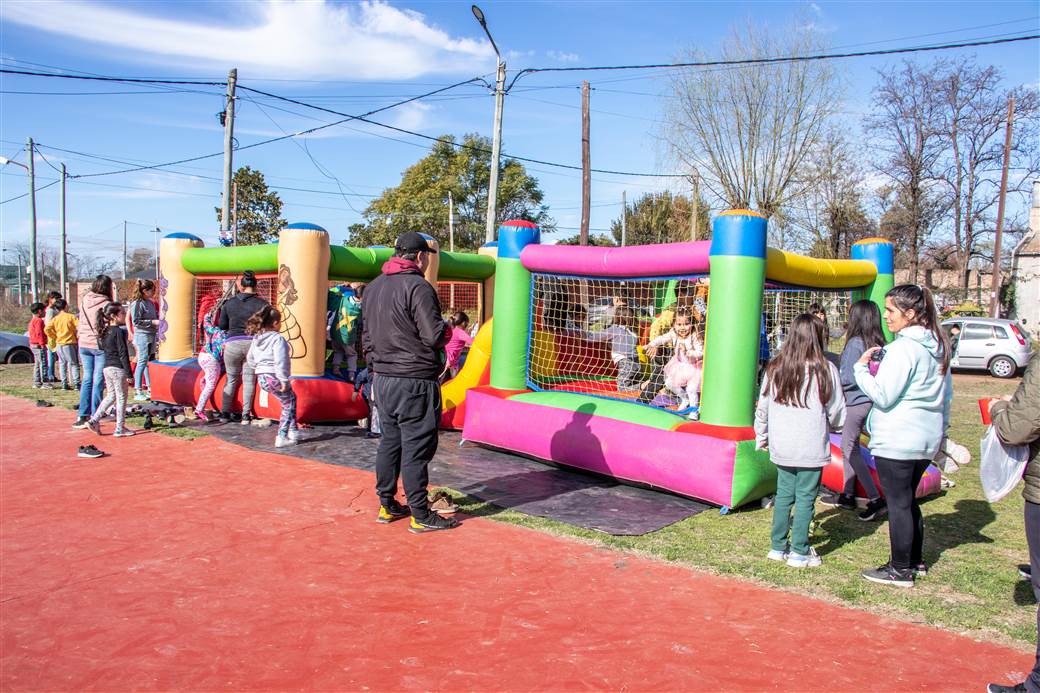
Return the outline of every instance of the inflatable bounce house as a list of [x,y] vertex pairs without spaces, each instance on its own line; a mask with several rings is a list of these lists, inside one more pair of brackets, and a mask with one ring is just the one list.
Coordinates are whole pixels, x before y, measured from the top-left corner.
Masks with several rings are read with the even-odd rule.
[[[298,399],[297,419],[304,423],[356,420],[368,416],[368,407],[351,383],[326,373],[327,298],[330,286],[353,281],[367,282],[378,276],[393,250],[380,247],[362,249],[331,245],[326,230],[311,224],[292,224],[283,229],[276,244],[206,248],[200,239],[188,233],[172,233],[163,238],[160,245],[160,315],[158,360],[149,366],[154,400],[184,406],[194,405],[201,391],[202,373],[195,360],[202,339],[199,326],[206,311],[213,307],[245,270],[253,270],[258,280],[257,293],[281,311],[283,334],[291,348],[291,374]],[[461,426],[467,389],[486,382],[490,349],[495,253],[493,245],[477,253],[438,252],[425,276],[438,290],[444,309],[463,308],[474,322],[483,323],[466,364],[456,378],[444,385],[444,423]],[[261,417],[277,419],[280,412],[278,401],[257,387],[254,411]],[[208,407],[219,410],[223,376]],[[241,387],[235,408],[241,409]]]
[[[815,304],[828,311],[832,336],[839,336],[851,301],[867,298],[883,306],[884,295],[893,285],[893,256],[890,241],[870,238],[854,244],[850,260],[815,259],[767,247],[766,219],[755,211],[735,210],[722,213],[714,223],[713,240],[617,248],[540,245],[538,227],[526,222],[510,222],[500,226],[495,273],[495,315],[488,384],[471,387],[466,398],[462,436],[468,441],[708,501],[728,510],[773,494],[777,475],[766,451],[756,451],[752,426],[760,365],[781,342],[790,319]],[[653,319],[678,300],[690,307],[704,342],[703,377],[698,420],[692,420],[660,391],[647,392],[624,387],[611,355],[610,330],[628,330],[639,345],[647,343]],[[823,477],[830,488],[841,487],[841,453],[832,445],[837,455]],[[918,495],[938,492],[940,474],[933,466],[922,481]],[[653,378],[653,362],[640,351],[645,377]]]

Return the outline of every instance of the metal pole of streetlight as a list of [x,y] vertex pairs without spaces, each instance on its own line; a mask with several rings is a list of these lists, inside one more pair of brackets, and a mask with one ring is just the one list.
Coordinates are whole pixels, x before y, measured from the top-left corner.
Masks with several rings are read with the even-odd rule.
[[30,136],[27,140],[29,191],[30,219],[30,236],[29,240],[30,248],[30,286],[31,296],[35,299],[38,295],[37,235],[36,203],[35,196],[34,155],[34,145],[33,140]]
[[506,65],[489,31],[483,12],[476,5],[472,5],[471,10],[483,29],[496,53],[498,61],[497,65],[495,99],[495,109],[493,129],[493,138],[487,211],[486,216],[485,241],[489,243],[495,240],[497,201],[500,161],[502,126],[505,87]]
[[60,220],[60,244],[61,248],[60,269],[60,290],[63,296],[67,296],[68,292],[67,279],[68,270],[67,249],[66,216],[66,189],[67,173],[66,166],[63,162],[61,166]]

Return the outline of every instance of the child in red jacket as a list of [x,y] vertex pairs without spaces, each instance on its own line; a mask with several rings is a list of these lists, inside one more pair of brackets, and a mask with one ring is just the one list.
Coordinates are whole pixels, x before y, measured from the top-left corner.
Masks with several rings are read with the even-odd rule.
[[30,348],[34,356],[33,377],[33,388],[40,389],[52,389],[52,385],[47,380],[47,339],[44,329],[44,318],[46,307],[43,303],[36,302],[29,307],[33,316],[28,324],[28,333]]

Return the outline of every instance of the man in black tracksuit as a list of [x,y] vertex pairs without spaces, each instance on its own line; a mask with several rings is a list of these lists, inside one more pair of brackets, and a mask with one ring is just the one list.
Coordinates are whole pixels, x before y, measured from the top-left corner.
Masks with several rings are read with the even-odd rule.
[[[386,523],[411,515],[410,531],[418,533],[455,527],[458,523],[429,510],[427,497],[428,465],[437,450],[441,403],[439,377],[444,368],[443,348],[450,337],[436,291],[422,276],[432,249],[420,234],[408,231],[397,239],[394,256],[382,267],[382,274],[367,286],[364,296],[365,319],[362,332],[362,347],[367,365],[375,375],[373,394],[380,413],[382,435],[376,459],[376,489],[381,503],[377,522]],[[403,507],[395,498],[400,475],[410,507]]]

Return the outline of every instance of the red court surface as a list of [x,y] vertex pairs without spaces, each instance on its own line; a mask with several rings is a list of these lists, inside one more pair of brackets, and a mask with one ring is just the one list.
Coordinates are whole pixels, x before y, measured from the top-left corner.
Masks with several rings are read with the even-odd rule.
[[[122,440],[69,429],[71,414],[2,396],[0,424],[2,463],[2,550],[0,686],[3,690],[244,690],[661,691],[730,690],[983,690],[986,682],[1029,670],[1033,659],[1026,653],[675,566],[487,520],[469,519],[456,531],[419,536],[408,533],[404,522],[377,526],[370,474],[278,455],[250,453],[211,437],[188,443],[153,433]],[[76,447],[91,441],[113,454],[98,461],[75,458]]]

